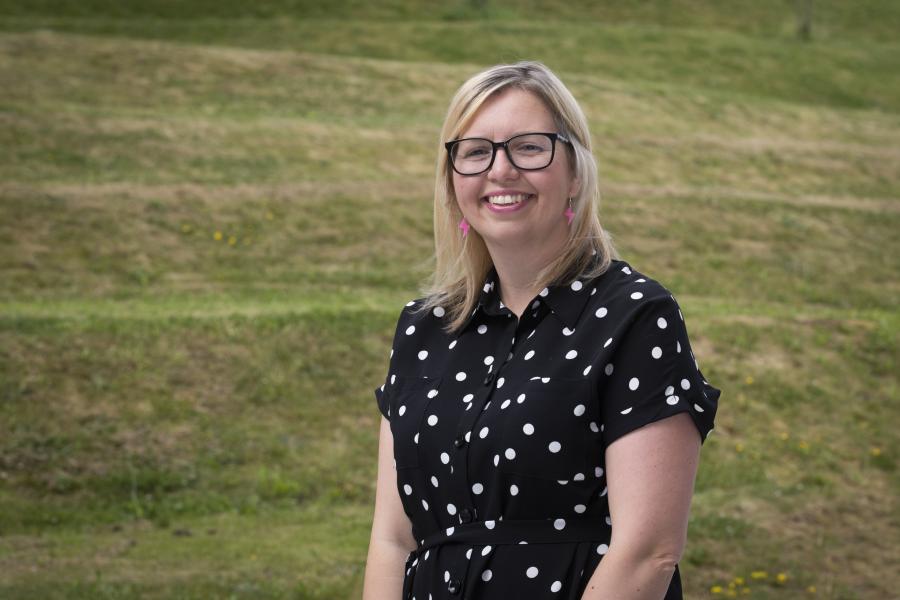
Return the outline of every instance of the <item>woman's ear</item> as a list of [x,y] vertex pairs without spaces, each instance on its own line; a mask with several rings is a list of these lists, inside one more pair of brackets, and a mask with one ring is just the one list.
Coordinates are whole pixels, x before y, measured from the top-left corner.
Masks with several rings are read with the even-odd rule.
[[568,198],[573,198],[577,196],[580,191],[580,187],[581,183],[578,178],[573,178],[570,184],[568,194]]

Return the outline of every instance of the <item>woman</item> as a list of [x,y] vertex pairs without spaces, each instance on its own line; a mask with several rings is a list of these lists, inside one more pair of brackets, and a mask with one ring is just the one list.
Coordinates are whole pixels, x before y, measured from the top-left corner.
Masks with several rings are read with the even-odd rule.
[[398,319],[386,382],[375,393],[382,414],[375,512],[366,572],[364,600],[486,599],[655,600],[682,598],[677,563],[682,555],[700,445],[712,428],[720,391],[706,383],[692,354],[679,306],[665,287],[619,260],[597,217],[599,193],[587,122],[575,99],[557,77],[540,63],[524,62],[490,68],[467,81],[454,96],[441,134],[434,207],[436,268],[427,297],[408,303]]

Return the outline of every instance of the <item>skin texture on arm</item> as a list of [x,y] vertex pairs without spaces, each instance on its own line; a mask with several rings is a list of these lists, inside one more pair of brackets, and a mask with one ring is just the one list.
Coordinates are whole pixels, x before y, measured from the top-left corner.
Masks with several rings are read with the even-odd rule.
[[664,598],[676,566],[681,557],[686,539],[690,504],[698,465],[701,439],[688,413],[680,413],[641,427],[614,441],[606,450],[606,466],[612,534],[609,550],[594,572],[582,596],[582,600],[660,600]]
[[396,473],[393,463],[393,439],[388,420],[382,417],[380,428],[375,508],[366,565],[363,592],[363,600],[401,600],[405,564],[409,553],[418,545],[412,535],[412,524],[403,509],[396,482]]

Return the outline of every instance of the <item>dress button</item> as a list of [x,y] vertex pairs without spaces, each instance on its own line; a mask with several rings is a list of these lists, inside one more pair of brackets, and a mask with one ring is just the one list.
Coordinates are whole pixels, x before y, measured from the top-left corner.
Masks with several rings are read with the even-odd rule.
[[459,593],[461,588],[461,584],[459,580],[454,579],[449,582],[448,586],[448,590],[451,594],[455,595]]
[[460,516],[460,521],[463,523],[469,523],[473,521],[475,517],[475,510],[466,508],[461,510],[459,514]]
[[459,436],[454,440],[454,444],[456,448],[460,448],[464,446],[465,444],[465,440],[464,436]]

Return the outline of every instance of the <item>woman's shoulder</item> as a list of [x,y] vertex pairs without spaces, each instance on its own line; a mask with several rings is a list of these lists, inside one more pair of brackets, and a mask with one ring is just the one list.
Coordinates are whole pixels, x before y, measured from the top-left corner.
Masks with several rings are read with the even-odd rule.
[[622,305],[635,309],[644,308],[649,305],[659,308],[667,305],[677,309],[677,302],[673,294],[662,282],[639,270],[628,262],[620,259],[613,259],[606,271],[591,280],[590,284],[597,292],[592,292],[594,303],[602,303]]

